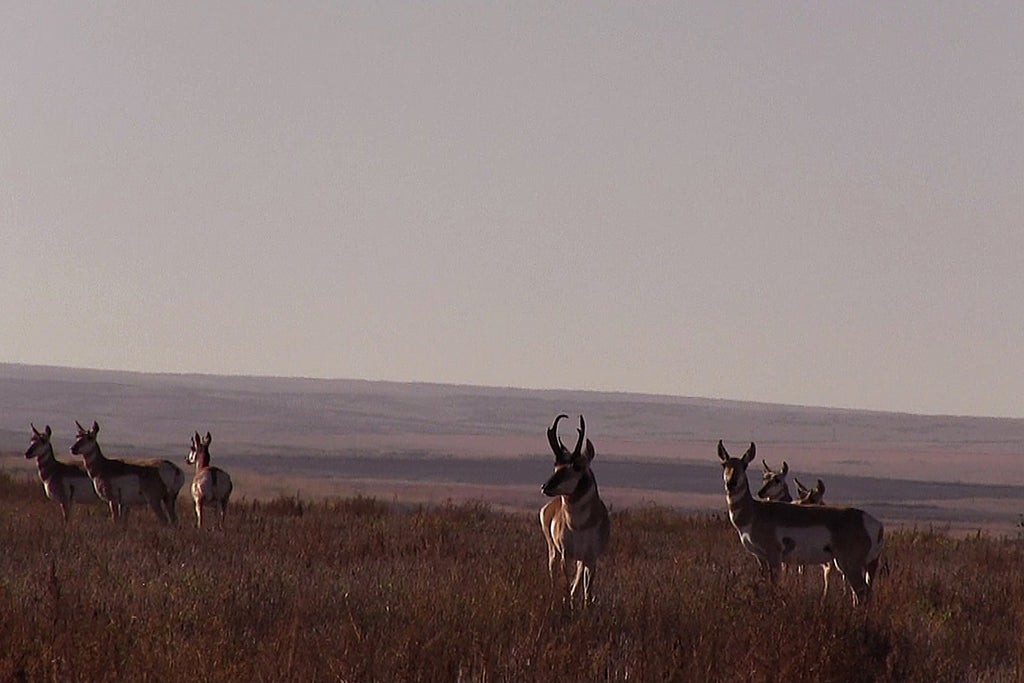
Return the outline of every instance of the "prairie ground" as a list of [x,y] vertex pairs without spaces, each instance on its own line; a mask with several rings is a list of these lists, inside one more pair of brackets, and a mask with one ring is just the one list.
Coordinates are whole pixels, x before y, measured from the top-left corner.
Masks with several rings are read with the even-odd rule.
[[546,575],[544,543],[534,513],[497,511],[481,504],[399,505],[363,497],[307,501],[295,496],[235,502],[225,528],[196,530],[182,495],[177,527],[160,527],[149,510],[134,508],[126,523],[114,526],[99,507],[76,507],[67,526],[35,482],[0,474],[0,680],[49,680],[628,681],[1012,681],[1024,679],[1024,543],[1016,534],[952,536],[928,530],[900,529],[887,534],[883,571],[869,607],[855,609],[837,585],[821,603],[821,571],[788,572],[773,586],[758,573],[755,561],[742,550],[724,514],[684,513],[656,505],[613,511],[613,540],[595,578],[597,603],[585,609],[567,607]]

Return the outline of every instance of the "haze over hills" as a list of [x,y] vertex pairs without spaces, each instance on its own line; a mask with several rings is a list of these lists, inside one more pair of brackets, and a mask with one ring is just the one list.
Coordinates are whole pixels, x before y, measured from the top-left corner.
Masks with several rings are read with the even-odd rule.
[[[239,475],[243,495],[349,495],[356,493],[401,500],[478,499],[513,508],[533,508],[544,502],[537,489],[551,469],[544,429],[560,411],[571,415],[560,424],[563,441],[574,440],[577,414],[586,414],[588,434],[598,451],[595,469],[604,496],[621,507],[648,501],[698,509],[725,510],[715,444],[720,437],[733,452],[756,440],[759,456],[775,466],[784,459],[804,483],[825,479],[829,502],[858,504],[892,520],[1011,529],[1024,507],[1024,458],[1020,457],[1024,420],[920,415],[750,403],[728,400],[599,392],[563,391],[339,380],[156,374],[0,364],[0,452],[22,453],[28,442],[30,422],[53,427],[55,449],[64,460],[78,422],[101,425],[100,441],[108,457],[159,456],[182,460],[192,431],[212,432],[214,461]],[[31,462],[5,457],[5,469],[31,470]],[[759,479],[760,467],[751,470],[754,483]]]

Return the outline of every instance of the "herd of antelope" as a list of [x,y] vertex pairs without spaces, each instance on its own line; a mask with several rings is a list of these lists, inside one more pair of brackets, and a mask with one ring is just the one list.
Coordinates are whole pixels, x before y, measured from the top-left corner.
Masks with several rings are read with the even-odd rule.
[[[163,524],[177,523],[176,502],[179,491],[184,483],[184,475],[181,469],[171,461],[163,459],[129,461],[104,457],[97,440],[99,425],[95,421],[89,430],[76,421],[77,437],[69,451],[83,459],[83,463],[65,463],[56,459],[51,442],[52,430],[48,424],[41,433],[31,424],[32,435],[25,457],[35,459],[46,496],[60,505],[65,523],[69,520],[72,503],[107,504],[114,521],[126,519],[129,505],[147,503]],[[185,461],[196,466],[191,491],[194,500],[198,527],[202,528],[203,508],[215,506],[221,527],[232,488],[230,476],[221,469],[209,466],[209,446],[212,440],[209,431],[203,439],[195,432]]]
[[[718,444],[730,521],[738,533],[742,547],[755,557],[760,567],[774,581],[783,566],[822,565],[824,573],[824,599],[828,591],[830,570],[836,567],[852,591],[854,605],[869,601],[883,543],[883,524],[860,509],[824,505],[824,482],[808,488],[795,479],[799,498],[793,500],[786,482],[789,466],[783,461],[781,470],[772,470],[765,460],[762,484],[755,499],[750,490],[746,469],[756,456],[754,442],[739,459],[730,456],[721,440]],[[147,503],[163,524],[176,524],[176,499],[185,479],[182,469],[167,459],[133,461],[105,458],[97,440],[99,425],[95,421],[89,430],[77,422],[77,438],[69,450],[83,459],[82,463],[65,464],[54,457],[49,424],[40,432],[32,425],[32,438],[24,457],[35,458],[46,496],[60,505],[64,521],[69,521],[72,503],[106,503],[113,520],[125,520],[129,505]],[[575,446],[571,452],[558,437],[558,423],[569,416],[560,413],[546,432],[554,457],[554,472],[540,489],[552,500],[540,509],[539,518],[548,551],[548,572],[554,583],[557,573],[565,577],[568,604],[573,605],[579,591],[584,605],[594,601],[593,580],[597,562],[609,543],[611,527],[609,512],[598,492],[597,482],[591,466],[596,453],[592,442],[585,434],[585,419],[580,415]],[[210,432],[202,438],[197,430],[192,436],[186,462],[196,467],[191,488],[198,528],[202,528],[204,508],[213,507],[222,528],[232,488],[231,478],[225,471],[210,465]]]

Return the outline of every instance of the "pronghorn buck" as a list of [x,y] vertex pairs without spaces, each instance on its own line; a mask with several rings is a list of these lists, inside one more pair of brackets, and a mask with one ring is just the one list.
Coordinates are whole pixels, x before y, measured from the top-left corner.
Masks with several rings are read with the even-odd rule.
[[540,509],[540,522],[548,547],[548,566],[550,575],[554,581],[556,562],[560,561],[569,589],[570,606],[582,583],[582,600],[584,605],[593,600],[592,583],[598,559],[607,546],[610,535],[610,518],[606,507],[599,496],[596,480],[590,466],[595,455],[593,443],[586,438],[584,450],[585,426],[584,417],[580,416],[577,444],[571,454],[557,435],[558,421],[569,416],[560,413],[547,431],[548,441],[555,455],[554,472],[542,488],[543,494],[555,498]]
[[791,495],[785,479],[789,470],[787,462],[783,461],[781,470],[776,471],[772,470],[765,460],[762,459],[762,465],[764,470],[761,487],[757,493],[758,498],[765,500],[784,502],[791,502],[793,499]]
[[220,468],[210,466],[209,446],[213,440],[209,432],[202,439],[197,430],[191,440],[191,447],[185,462],[195,465],[195,473],[191,488],[197,519],[197,528],[202,528],[204,506],[212,506],[216,508],[219,525],[223,527],[227,504],[233,488],[230,476]]
[[756,500],[751,494],[746,472],[748,464],[755,458],[755,446],[753,442],[741,458],[731,458],[720,440],[717,452],[723,467],[723,476],[730,518],[745,549],[766,564],[773,581],[782,563],[799,565],[835,563],[853,590],[855,604],[869,602],[871,594],[871,583],[876,573],[883,542],[883,527],[877,519],[859,509],[822,506],[808,506]]
[[177,523],[175,506],[178,493],[184,482],[183,471],[168,460],[125,461],[105,458],[97,441],[99,426],[96,421],[88,431],[77,422],[78,436],[70,451],[84,458],[86,470],[91,478],[96,492],[101,499],[108,503],[113,520],[124,519],[130,504],[148,503],[162,523]]
[[81,463],[70,464],[59,461],[55,457],[51,442],[52,431],[49,425],[45,425],[44,432],[39,432],[31,423],[32,435],[29,447],[25,453],[26,459],[35,458],[40,479],[47,497],[60,505],[64,521],[69,521],[72,503],[97,503],[101,502],[97,496],[91,479]]

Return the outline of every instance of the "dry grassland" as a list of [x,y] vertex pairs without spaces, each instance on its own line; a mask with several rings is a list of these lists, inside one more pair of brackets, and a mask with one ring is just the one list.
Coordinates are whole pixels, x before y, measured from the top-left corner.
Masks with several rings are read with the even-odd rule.
[[294,498],[240,502],[230,510],[226,530],[195,530],[183,499],[178,502],[183,522],[176,528],[161,528],[147,509],[134,509],[126,525],[114,526],[99,508],[76,507],[68,527],[38,485],[0,474],[0,679],[43,681],[157,680],[518,681],[906,681],[1021,681],[1024,668],[1024,541],[979,535],[963,538],[906,530],[890,533],[884,557],[887,565],[869,609],[851,610],[848,597],[834,590],[825,604],[819,604],[820,572],[784,576],[774,588],[762,579],[723,515],[683,515],[662,507],[621,511],[613,514],[613,543],[596,577],[597,604],[586,610],[568,610],[552,592],[544,568],[544,545],[533,514],[496,512],[477,504],[405,507],[359,498],[310,503]]

